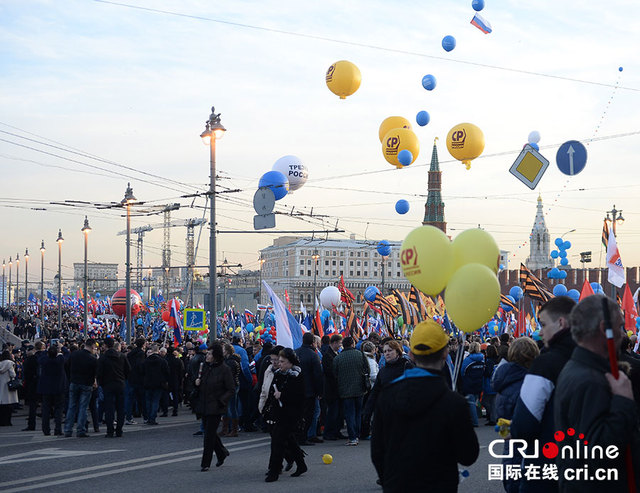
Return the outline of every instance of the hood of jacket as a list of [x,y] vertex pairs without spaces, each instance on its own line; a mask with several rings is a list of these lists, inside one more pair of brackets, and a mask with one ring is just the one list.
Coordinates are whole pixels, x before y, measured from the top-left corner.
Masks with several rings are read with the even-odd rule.
[[3,373],[9,371],[9,369],[13,368],[14,362],[11,360],[2,360],[4,361],[0,361],[0,373]]
[[301,368],[293,364],[292,368],[286,371],[282,371],[281,369],[276,370],[276,372],[285,375],[289,374],[295,377],[299,376],[301,372]]
[[528,371],[526,368],[516,363],[509,362],[498,366],[493,377],[492,382],[493,389],[497,392],[502,392],[507,387],[515,382],[523,380]]
[[392,407],[395,416],[405,416],[408,418],[413,418],[424,414],[447,392],[448,388],[445,382],[441,371],[431,370],[427,370],[420,368],[413,368],[405,371],[403,375],[394,381],[389,385],[392,387],[400,382],[404,382],[406,392],[394,392],[393,396]]

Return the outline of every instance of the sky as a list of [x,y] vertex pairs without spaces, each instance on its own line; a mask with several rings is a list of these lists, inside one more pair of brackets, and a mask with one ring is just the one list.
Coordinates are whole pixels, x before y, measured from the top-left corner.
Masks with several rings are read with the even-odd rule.
[[[89,261],[119,263],[122,278],[125,254],[123,210],[99,208],[95,205],[121,201],[129,181],[140,204],[131,227],[162,223],[162,215],[140,215],[171,203],[182,204],[171,219],[209,217],[204,196],[186,197],[209,189],[209,150],[199,139],[213,104],[228,132],[217,144],[218,187],[241,191],[221,194],[215,199],[219,231],[253,230],[252,200],[259,178],[283,155],[297,155],[310,170],[306,186],[277,202],[276,211],[309,214],[298,218],[278,214],[276,228],[264,234],[218,234],[218,259],[257,269],[258,253],[285,230],[346,230],[330,237],[400,241],[423,220],[432,145],[437,136],[448,233],[452,236],[477,225],[492,233],[501,249],[509,251],[509,268],[517,268],[529,253],[528,237],[534,222],[537,196],[541,195],[552,240],[568,231],[570,262],[579,267],[579,251],[593,251],[594,267],[604,263],[600,240],[604,213],[616,206],[626,220],[618,229],[618,243],[625,266],[640,265],[640,184],[635,161],[640,149],[640,69],[637,56],[640,34],[632,25],[640,12],[638,2],[618,0],[608,2],[487,0],[482,15],[492,23],[493,32],[486,35],[471,25],[471,0],[312,2],[276,0],[226,2],[143,0],[115,2],[84,0],[5,0],[0,3],[0,148],[2,233],[0,247],[1,258],[37,252],[43,239],[47,248],[45,278],[56,273],[55,242],[59,228],[63,234],[63,278],[72,277],[72,264],[83,260],[83,216],[90,220]],[[383,159],[377,130],[383,119],[394,114],[409,118],[420,141],[420,154],[412,165],[397,171]],[[444,141],[451,126],[469,121],[482,129],[487,145],[468,171],[448,154]],[[552,163],[534,191],[507,172],[533,130],[541,132],[540,151]],[[337,60],[348,60],[359,66],[363,82],[356,93],[342,101],[328,90],[323,74]],[[557,169],[555,156],[559,146],[570,139],[586,143],[589,157],[584,172],[569,178]],[[145,235],[144,265],[161,266],[163,230],[157,228]],[[172,265],[185,265],[185,228],[171,228]],[[196,264],[208,264],[208,228],[202,229]],[[424,74],[435,74],[439,85],[431,92],[420,85]],[[440,45],[445,34],[455,36],[458,46],[447,54]],[[393,206],[398,199],[407,199],[412,207],[406,215],[398,215]],[[424,128],[415,124],[415,114],[426,109],[432,118]],[[83,201],[91,204],[54,205],[66,201]],[[39,280],[38,269],[31,269],[30,280]]]

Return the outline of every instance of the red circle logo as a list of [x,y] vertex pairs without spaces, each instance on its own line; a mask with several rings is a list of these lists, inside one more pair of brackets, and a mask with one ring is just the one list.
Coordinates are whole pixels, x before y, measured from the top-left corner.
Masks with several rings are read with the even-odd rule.
[[549,459],[553,459],[557,457],[559,452],[559,448],[558,447],[555,443],[549,442],[543,446],[542,451],[544,456]]
[[560,442],[564,440],[565,436],[564,432],[560,431],[556,431],[554,434],[554,437],[556,441]]
[[567,433],[569,436],[573,436],[575,434],[575,430],[573,428],[569,428],[567,431]]

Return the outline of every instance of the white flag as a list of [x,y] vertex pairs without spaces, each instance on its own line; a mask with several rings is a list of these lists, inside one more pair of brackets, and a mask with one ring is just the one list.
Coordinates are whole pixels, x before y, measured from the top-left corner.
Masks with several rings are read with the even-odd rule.
[[610,231],[608,240],[607,253],[606,257],[608,270],[608,281],[612,284],[620,288],[626,283],[626,272],[621,260],[620,254],[617,245],[615,235],[612,230]]

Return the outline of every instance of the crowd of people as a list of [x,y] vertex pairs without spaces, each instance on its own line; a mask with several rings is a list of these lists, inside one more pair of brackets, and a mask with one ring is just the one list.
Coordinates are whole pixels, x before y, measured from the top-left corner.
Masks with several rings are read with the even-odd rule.
[[[29,408],[25,431],[37,429],[37,408],[41,407],[41,431],[46,435],[86,437],[105,426],[106,438],[118,438],[138,418],[151,427],[162,417],[189,410],[201,423],[194,435],[203,435],[202,472],[209,471],[215,452],[217,468],[230,456],[221,438],[238,436],[240,432],[262,431],[270,434],[272,444],[264,481],[272,482],[295,467],[293,478],[308,472],[304,448],[326,441],[344,440],[345,446],[358,446],[361,440],[371,440],[371,458],[384,491],[457,491],[460,464],[468,467],[478,459],[479,445],[475,429],[484,415],[486,425],[494,426],[499,419],[510,423],[503,450],[509,450],[509,438],[544,443],[557,439],[556,430],[577,429],[591,445],[616,446],[640,464],[639,398],[640,394],[640,361],[623,329],[623,317],[617,304],[600,295],[591,296],[577,304],[567,297],[555,297],[539,310],[542,341],[505,334],[483,342],[478,336],[450,337],[435,320],[424,320],[415,327],[409,340],[371,334],[361,341],[336,333],[320,337],[310,332],[303,333],[302,345],[294,350],[266,342],[250,343],[230,334],[203,344],[187,340],[181,345],[163,344],[138,337],[130,346],[116,336],[82,340],[77,333],[63,331],[35,341],[26,339],[21,347],[6,345],[0,358],[0,426],[12,425],[12,414],[22,401]],[[626,491],[628,476],[625,454],[596,461],[600,467],[617,468],[620,475],[603,486],[585,479],[566,479],[565,470],[581,467],[577,460],[516,453],[502,459],[503,465],[522,472],[502,478],[505,492],[554,491]],[[617,348],[621,372],[617,379],[611,374],[607,340],[607,328]],[[543,478],[526,475],[534,467],[557,467],[558,474]],[[11,391],[8,381],[20,381],[20,389]]]

